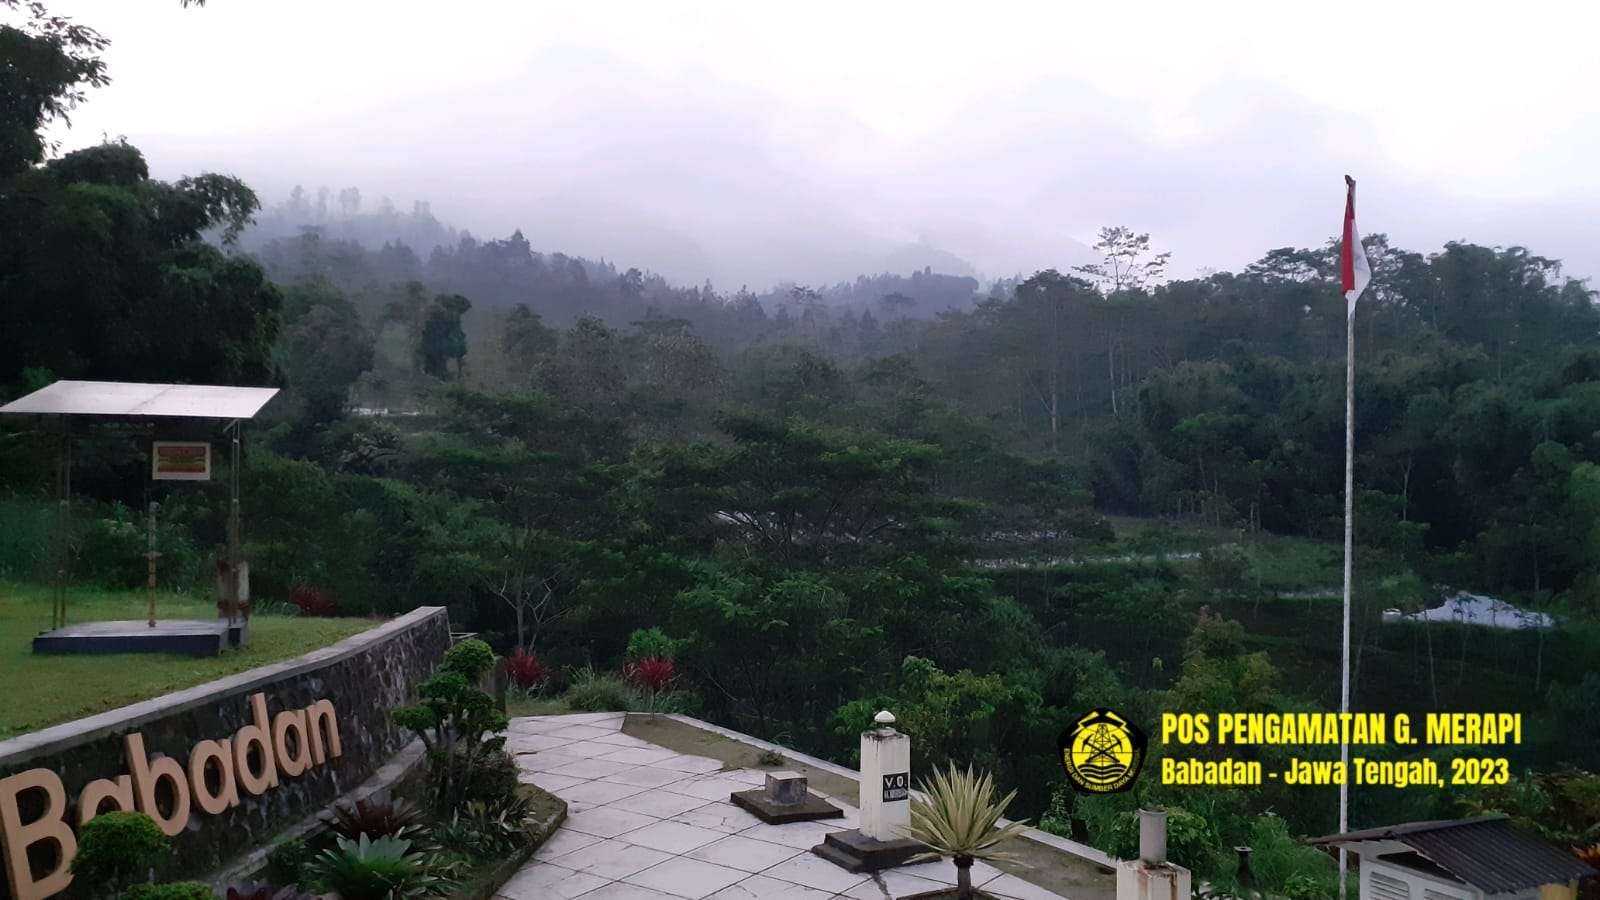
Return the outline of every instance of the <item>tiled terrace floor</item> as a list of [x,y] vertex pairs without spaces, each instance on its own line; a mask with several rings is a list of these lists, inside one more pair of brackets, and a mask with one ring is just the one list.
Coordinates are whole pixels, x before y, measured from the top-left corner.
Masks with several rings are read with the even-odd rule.
[[[500,889],[500,897],[510,900],[673,900],[709,898],[716,900],[883,900],[952,885],[956,869],[948,860],[915,864],[873,876],[852,874],[809,853],[827,832],[858,824],[853,798],[831,799],[847,812],[844,819],[770,826],[728,802],[730,792],[763,786],[765,772],[749,769],[724,770],[721,761],[677,753],[622,733],[623,712],[519,718],[511,722],[506,748],[515,755],[524,779],[562,797],[569,805],[569,818],[528,864]],[[1064,900],[1055,894],[979,862],[973,866],[974,883],[990,894],[1017,900]]]

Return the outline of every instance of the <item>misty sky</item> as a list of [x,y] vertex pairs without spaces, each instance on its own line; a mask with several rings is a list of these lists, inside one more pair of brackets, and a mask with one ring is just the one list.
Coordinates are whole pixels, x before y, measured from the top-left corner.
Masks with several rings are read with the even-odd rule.
[[833,280],[880,269],[896,250],[922,242],[965,258],[988,277],[1078,263],[1099,224],[1128,223],[1173,252],[1173,275],[1240,267],[1274,246],[1319,244],[1338,228],[1345,171],[1361,180],[1361,229],[1425,251],[1452,239],[1519,245],[1566,260],[1571,274],[1600,274],[1600,52],[1600,4],[1420,3],[1080,4],[534,2],[477,0],[215,0],[205,9],[180,10],[177,0],[48,0],[51,7],[110,36],[111,87],[94,92],[61,138],[66,149],[122,134],[145,150],[160,178],[211,170],[241,175],[274,204],[294,185],[359,186],[370,205],[386,194],[403,209],[425,198],[443,220],[490,238],[520,227],[538,249],[604,257],[694,284],[709,276],[719,288]]

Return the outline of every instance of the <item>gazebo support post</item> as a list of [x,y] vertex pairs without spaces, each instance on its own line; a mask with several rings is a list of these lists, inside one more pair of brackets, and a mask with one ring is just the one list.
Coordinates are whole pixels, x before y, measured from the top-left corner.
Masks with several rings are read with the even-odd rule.
[[157,521],[156,517],[158,504],[152,499],[148,504],[147,560],[147,579],[148,627],[156,628],[156,608],[157,562],[161,554],[157,550],[156,533]]
[[70,522],[71,460],[71,419],[63,414],[60,418],[60,439],[57,480],[58,493],[55,556],[56,568],[53,587],[52,606],[52,629],[66,627],[67,591],[71,549]]
[[230,497],[228,528],[228,566],[229,570],[228,619],[230,625],[234,625],[241,614],[242,598],[241,594],[240,499],[240,475],[242,419],[231,422],[231,459],[229,475]]

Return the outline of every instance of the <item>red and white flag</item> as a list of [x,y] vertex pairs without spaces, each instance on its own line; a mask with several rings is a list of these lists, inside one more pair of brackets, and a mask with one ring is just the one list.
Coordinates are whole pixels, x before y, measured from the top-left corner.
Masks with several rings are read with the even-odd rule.
[[1344,217],[1340,258],[1341,284],[1347,303],[1347,313],[1349,317],[1354,317],[1357,300],[1371,280],[1371,268],[1358,231],[1355,218],[1355,181],[1347,175],[1345,179],[1347,184],[1347,202]]

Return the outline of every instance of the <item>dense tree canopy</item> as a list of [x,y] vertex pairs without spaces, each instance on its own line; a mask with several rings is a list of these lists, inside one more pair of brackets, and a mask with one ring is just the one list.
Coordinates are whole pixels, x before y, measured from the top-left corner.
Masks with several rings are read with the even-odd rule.
[[[0,400],[58,377],[282,385],[242,475],[255,592],[267,602],[309,593],[348,613],[393,614],[425,602],[449,605],[453,624],[540,655],[564,680],[621,663],[636,629],[677,653],[683,709],[845,762],[874,710],[890,706],[917,738],[918,765],[977,762],[1022,791],[1017,811],[1108,849],[1127,850],[1134,803],[1163,803],[1173,812],[1175,850],[1210,879],[1232,871],[1209,850],[1250,841],[1285,875],[1267,887],[1289,897],[1326,894],[1327,863],[1293,837],[1332,829],[1332,807],[1290,788],[1177,792],[1142,783],[1136,795],[1082,802],[1060,788],[1053,741],[1086,708],[1111,705],[1146,723],[1167,710],[1325,710],[1337,706],[1337,604],[1326,601],[1342,507],[1344,301],[1336,287],[1336,247],[1274,248],[1241,271],[1167,280],[1165,253],[1131,227],[1103,229],[1100,263],[991,283],[926,271],[754,291],[675,286],[646,271],[534,249],[520,231],[487,241],[440,223],[424,203],[403,214],[352,187],[294,192],[251,229],[255,193],[227,175],[154,181],[139,150],[116,141],[53,157],[40,132],[105,80],[99,36],[15,0],[0,5],[31,12],[25,28],[0,27]],[[1454,242],[1427,254],[1400,250],[1380,234],[1366,239],[1376,276],[1357,316],[1357,706],[1377,710],[1521,710],[1532,723],[1516,764],[1541,772],[1505,795],[1362,795],[1360,825],[1499,806],[1521,817],[1573,806],[1588,782],[1561,765],[1600,766],[1600,688],[1591,667],[1600,636],[1600,317],[1590,288],[1526,249]],[[111,439],[80,463],[79,575],[119,587],[140,576],[145,546],[126,504],[147,499],[111,475],[140,466],[145,448]],[[1422,609],[1453,588],[1494,591],[1558,616],[1559,629],[1506,636],[1458,626],[1380,626],[1384,608]],[[221,510],[202,493],[169,497],[163,508],[162,564],[192,574],[221,542]],[[0,512],[30,534],[45,520],[38,449],[9,424],[0,433]],[[36,547],[0,540],[0,576],[38,577]]]

